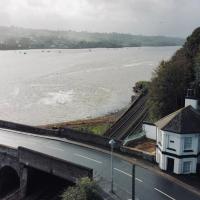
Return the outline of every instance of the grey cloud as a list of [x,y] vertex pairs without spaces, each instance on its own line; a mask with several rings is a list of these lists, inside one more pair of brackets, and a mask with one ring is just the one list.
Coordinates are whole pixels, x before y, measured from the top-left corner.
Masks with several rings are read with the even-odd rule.
[[0,25],[11,25],[35,28],[58,29],[71,29],[80,31],[83,30],[98,32],[121,32],[137,34],[152,35],[160,35],[158,34],[166,35],[181,36],[185,37],[187,35],[195,28],[200,25],[200,14],[199,10],[200,4],[200,0],[121,0],[22,0],[18,1],[14,0],[1,0],[0,3],[1,10],[0,11]]

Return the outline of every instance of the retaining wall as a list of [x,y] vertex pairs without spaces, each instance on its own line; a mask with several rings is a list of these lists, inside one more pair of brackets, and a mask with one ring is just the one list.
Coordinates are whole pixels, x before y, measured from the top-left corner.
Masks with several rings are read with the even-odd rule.
[[[89,133],[85,133],[75,130],[67,128],[60,129],[58,130],[54,130],[44,129],[26,125],[10,122],[0,120],[0,127],[3,128],[14,130],[18,131],[31,133],[39,135],[50,136],[65,138],[69,140],[73,140],[79,142],[86,143],[95,146],[108,149],[110,148],[109,142],[110,138],[106,137],[95,135]],[[141,152],[133,150],[131,150],[128,148],[123,146],[121,141],[114,140],[116,141],[115,151],[116,150],[120,153],[127,154],[127,155],[139,157],[152,162],[154,161],[154,156],[146,154],[145,152]]]
[[40,135],[55,136],[58,132],[59,131],[53,130],[40,128],[32,126],[21,124],[13,122],[11,122],[0,120],[0,128],[4,128],[12,130],[24,132],[36,134]]
[[145,152],[131,148],[123,146],[123,147],[120,148],[121,152],[127,155],[136,157],[140,158],[144,158],[142,159],[147,160],[154,163],[155,161],[155,156],[147,153],[148,152]]
[[[74,140],[80,142],[86,143],[97,146],[101,147],[110,148],[110,144],[109,143],[110,139],[109,138],[97,135],[94,135],[89,133],[76,131],[77,130],[67,129],[61,129],[60,132],[59,136],[64,137],[70,140]],[[122,144],[121,141],[114,140],[116,141],[115,149],[119,149]]]

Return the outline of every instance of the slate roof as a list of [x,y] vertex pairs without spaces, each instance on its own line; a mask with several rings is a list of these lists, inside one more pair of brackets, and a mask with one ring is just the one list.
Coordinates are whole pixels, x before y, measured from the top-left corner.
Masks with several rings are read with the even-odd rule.
[[187,134],[200,133],[200,115],[192,106],[188,106],[183,108],[182,108],[171,114],[161,119],[155,123],[156,126],[162,130],[176,133],[181,134]]

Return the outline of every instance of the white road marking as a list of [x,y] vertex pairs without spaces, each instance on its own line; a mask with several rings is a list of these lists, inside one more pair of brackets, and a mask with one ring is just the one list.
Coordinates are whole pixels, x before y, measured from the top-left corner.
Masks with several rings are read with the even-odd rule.
[[[115,168],[113,169],[124,174],[130,177],[132,177],[132,175],[117,168]],[[137,178],[134,179],[138,180],[136,181],[143,182],[141,179]]]
[[141,179],[135,178],[136,180],[142,183],[143,181]]
[[177,200],[176,199],[172,197],[167,194],[156,188],[154,188],[154,189],[167,197],[173,200]]
[[102,162],[88,157],[78,154],[75,153],[74,155],[80,157],[90,160],[99,164],[102,164]]
[[48,147],[47,145],[47,148],[56,150],[63,151],[65,151],[63,149],[54,147]]

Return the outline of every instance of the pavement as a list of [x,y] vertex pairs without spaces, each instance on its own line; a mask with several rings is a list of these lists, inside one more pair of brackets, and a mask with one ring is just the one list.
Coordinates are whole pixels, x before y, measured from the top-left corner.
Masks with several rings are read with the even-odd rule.
[[[131,199],[132,189],[132,178],[135,177],[134,181],[135,183],[135,200],[200,200],[200,195],[198,195],[198,191],[193,191],[192,188],[187,189],[187,184],[185,185],[176,181],[171,177],[163,176],[161,172],[157,172],[153,166],[144,164],[144,163],[132,158],[126,158],[120,155],[114,154],[113,161],[113,168],[114,194],[123,200]],[[108,151],[93,147],[75,142],[68,141],[64,139],[40,136],[36,136],[32,134],[25,134],[10,130],[0,129],[0,144],[16,148],[20,146],[27,148],[71,162],[88,167],[93,169],[94,173],[94,178],[98,181],[100,186],[108,193],[111,189],[110,185],[111,177],[110,155]],[[132,175],[132,167],[136,164],[134,177]]]

